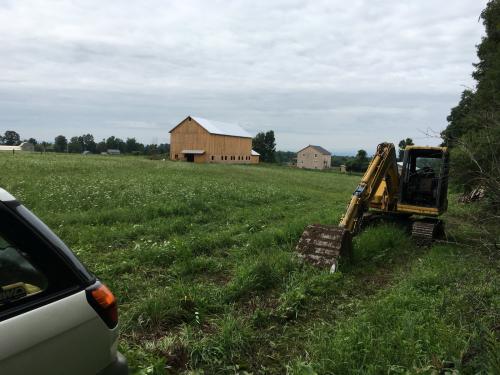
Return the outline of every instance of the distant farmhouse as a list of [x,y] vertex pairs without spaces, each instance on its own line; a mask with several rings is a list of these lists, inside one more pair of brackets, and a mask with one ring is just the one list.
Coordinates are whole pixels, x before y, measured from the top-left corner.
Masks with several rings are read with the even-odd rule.
[[171,160],[181,160],[189,162],[206,163],[250,164],[259,162],[259,154],[252,149],[252,136],[246,131],[238,125],[205,119],[197,117],[189,116],[169,131],[171,135],[170,144],[170,156]]
[[33,152],[34,150],[34,146],[32,143],[26,142],[22,142],[21,144],[17,146],[7,145],[0,145],[0,151],[5,151],[16,152],[20,151],[25,152]]
[[327,169],[331,167],[331,153],[322,147],[314,145],[310,145],[300,150],[297,154],[297,168],[316,169]]

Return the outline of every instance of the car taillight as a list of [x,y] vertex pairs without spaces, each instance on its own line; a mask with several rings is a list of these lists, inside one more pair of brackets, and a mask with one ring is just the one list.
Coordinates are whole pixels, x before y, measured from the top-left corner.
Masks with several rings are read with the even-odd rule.
[[110,329],[113,329],[118,323],[118,312],[116,299],[109,289],[103,284],[99,282],[86,289],[86,293],[87,299],[89,303],[99,315]]

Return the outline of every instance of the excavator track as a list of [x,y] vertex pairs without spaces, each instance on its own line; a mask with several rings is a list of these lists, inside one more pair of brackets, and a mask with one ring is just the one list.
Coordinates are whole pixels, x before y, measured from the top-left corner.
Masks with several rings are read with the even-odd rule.
[[428,220],[417,220],[413,222],[411,230],[411,235],[416,244],[420,246],[430,246],[435,239],[439,236],[442,229],[442,222],[439,220],[432,221]]
[[350,255],[352,243],[351,233],[342,227],[314,224],[306,227],[297,245],[297,249],[299,257],[318,267],[325,268],[329,267],[332,272],[336,270],[339,258]]

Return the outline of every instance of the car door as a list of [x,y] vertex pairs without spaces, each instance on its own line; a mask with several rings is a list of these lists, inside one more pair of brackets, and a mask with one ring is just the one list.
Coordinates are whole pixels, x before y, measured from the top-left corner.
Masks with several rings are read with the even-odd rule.
[[85,289],[95,281],[83,268],[72,255],[61,253],[62,242],[28,211],[16,202],[0,203],[0,374],[94,374],[101,370],[116,358],[116,347],[117,329],[110,330],[88,302]]

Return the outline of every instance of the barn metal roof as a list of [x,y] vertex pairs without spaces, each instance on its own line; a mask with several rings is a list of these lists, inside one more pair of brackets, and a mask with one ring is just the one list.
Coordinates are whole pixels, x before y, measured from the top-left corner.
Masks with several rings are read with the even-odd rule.
[[309,145],[305,147],[297,152],[297,153],[301,153],[300,152],[308,147],[312,147],[316,149],[318,152],[324,155],[331,155],[331,152],[330,152],[322,147],[321,146],[313,145]]
[[260,156],[260,154],[254,150],[252,148],[251,153],[251,155],[254,156]]
[[[199,117],[188,116],[187,119],[191,119],[195,121],[207,131],[212,134],[232,136],[249,138],[253,138],[248,132],[238,125],[234,124],[217,121],[207,119]],[[184,120],[169,131],[171,132],[181,124]]]
[[194,117],[190,117],[197,122],[209,132],[209,133],[214,134],[234,136],[251,138],[252,137],[248,132],[238,125],[236,124],[227,123],[218,121],[210,120],[204,118],[198,117]]

